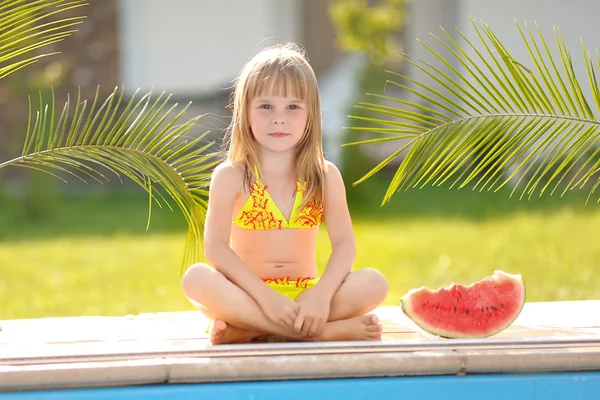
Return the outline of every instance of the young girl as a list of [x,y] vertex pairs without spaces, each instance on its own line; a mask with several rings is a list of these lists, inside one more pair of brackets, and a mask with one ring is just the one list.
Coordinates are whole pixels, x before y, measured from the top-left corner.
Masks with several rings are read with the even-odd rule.
[[[381,340],[382,327],[375,315],[367,314],[383,302],[387,294],[387,280],[375,269],[363,269],[351,272],[356,252],[354,235],[345,195],[345,188],[339,170],[331,163],[326,161],[323,156],[319,93],[314,72],[299,49],[292,45],[280,45],[263,50],[245,65],[236,83],[227,159],[215,169],[211,179],[204,245],[207,264],[196,264],[189,268],[182,279],[182,287],[187,297],[213,322],[209,338],[213,344],[247,342],[262,336],[275,335],[295,340],[327,341],[346,340]],[[316,246],[318,229],[322,220],[326,225],[332,251],[322,277],[317,277]]]

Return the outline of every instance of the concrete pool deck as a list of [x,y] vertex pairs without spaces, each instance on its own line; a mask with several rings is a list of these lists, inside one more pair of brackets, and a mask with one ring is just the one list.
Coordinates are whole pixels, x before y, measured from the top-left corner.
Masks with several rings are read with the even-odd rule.
[[600,300],[562,302],[527,303],[517,320],[504,331],[492,337],[481,339],[443,339],[425,333],[404,315],[399,307],[379,307],[376,312],[384,324],[384,334],[382,342],[280,343],[263,343],[211,346],[205,331],[207,320],[198,312],[153,313],[119,317],[76,317],[12,320],[0,321],[0,391],[10,391],[159,384],[333,378],[371,377],[584,371],[600,371]]

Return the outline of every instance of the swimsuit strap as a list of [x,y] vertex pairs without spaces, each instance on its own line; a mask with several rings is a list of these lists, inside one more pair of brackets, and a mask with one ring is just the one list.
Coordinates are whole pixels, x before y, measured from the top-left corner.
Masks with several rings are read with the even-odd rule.
[[258,168],[255,164],[254,167],[254,173],[257,180],[260,181],[260,178]]

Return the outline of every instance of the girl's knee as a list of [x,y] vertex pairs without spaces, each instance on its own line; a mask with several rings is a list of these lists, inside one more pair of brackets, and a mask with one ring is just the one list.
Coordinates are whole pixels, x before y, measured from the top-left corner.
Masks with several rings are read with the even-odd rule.
[[196,292],[209,281],[216,271],[212,268],[206,264],[202,263],[198,263],[189,267],[183,276],[181,280],[181,285],[184,291],[187,295],[192,292]]
[[361,276],[361,285],[365,295],[368,295],[368,297],[373,297],[376,301],[380,302],[384,301],[387,295],[389,286],[387,280],[382,273],[375,269],[371,268],[366,268],[361,271],[363,276]]

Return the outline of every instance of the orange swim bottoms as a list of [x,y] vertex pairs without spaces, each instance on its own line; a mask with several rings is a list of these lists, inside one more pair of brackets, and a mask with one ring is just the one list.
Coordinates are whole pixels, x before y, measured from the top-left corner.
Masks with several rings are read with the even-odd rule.
[[314,287],[318,282],[320,278],[312,278],[308,277],[304,278],[300,278],[297,280],[292,280],[288,277],[282,277],[278,278],[262,278],[262,280],[274,290],[283,295],[293,300],[295,300],[299,294],[300,294],[305,290]]

